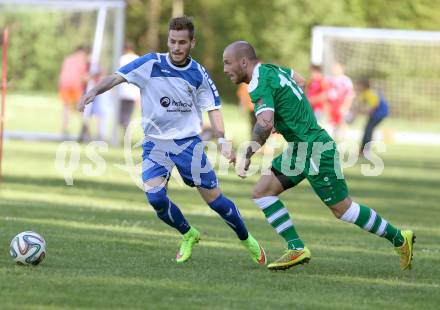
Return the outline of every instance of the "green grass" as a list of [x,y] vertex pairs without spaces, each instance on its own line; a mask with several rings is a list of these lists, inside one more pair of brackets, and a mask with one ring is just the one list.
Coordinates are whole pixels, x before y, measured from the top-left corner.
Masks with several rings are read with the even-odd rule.
[[[6,100],[5,123],[5,129],[11,131],[27,131],[42,132],[57,133],[61,132],[62,122],[62,104],[56,94],[28,93],[13,93],[8,95]],[[72,132],[79,132],[80,124],[80,120],[79,113],[73,111],[71,119],[71,124],[70,128]]]
[[[376,209],[383,217],[399,227],[414,229],[417,234],[414,269],[408,272],[400,272],[398,259],[388,241],[364,232],[355,226],[337,221],[315,195],[306,181],[281,196],[291,213],[300,234],[311,250],[313,258],[310,264],[293,268],[284,272],[271,272],[253,263],[233,233],[209,207],[204,204],[193,189],[181,186],[173,179],[169,189],[171,199],[180,206],[190,222],[202,232],[202,241],[195,247],[192,260],[179,266],[173,260],[180,238],[176,232],[157,219],[152,207],[147,204],[144,194],[133,183],[129,175],[118,167],[124,163],[122,148],[111,148],[102,154],[107,163],[104,175],[94,177],[85,175],[82,169],[85,164],[92,164],[82,146],[80,165],[74,173],[74,186],[68,186],[54,164],[58,143],[6,141],[3,166],[3,180],[0,186],[0,309],[198,309],[288,309],[437,309],[440,302],[440,253],[438,220],[440,216],[439,168],[440,147],[390,145],[382,155],[385,165],[384,173],[377,177],[362,177],[359,164],[345,171],[352,197],[358,201]],[[250,231],[265,247],[270,260],[277,258],[283,251],[284,244],[269,225],[249,197],[257,176],[242,180],[232,174],[219,177],[223,192],[238,205]],[[35,230],[44,236],[48,245],[47,257],[39,267],[17,267],[8,254],[9,242],[15,234],[25,230]],[[226,108],[228,131],[238,133],[239,142],[248,135],[237,114]],[[134,157],[140,157],[140,150],[135,150]],[[18,126],[19,118],[9,122]]]

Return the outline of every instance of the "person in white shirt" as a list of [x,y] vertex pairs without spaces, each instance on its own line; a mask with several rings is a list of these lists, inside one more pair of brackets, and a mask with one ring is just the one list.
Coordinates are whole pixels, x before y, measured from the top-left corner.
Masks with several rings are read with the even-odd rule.
[[107,77],[82,97],[78,107],[80,111],[98,95],[123,82],[129,82],[139,87],[141,93],[142,125],[144,132],[142,177],[147,198],[160,219],[180,232],[183,238],[176,256],[176,262],[181,263],[187,261],[191,256],[193,246],[200,240],[200,233],[195,228],[190,226],[180,210],[167,196],[167,184],[175,165],[187,186],[196,187],[202,197],[209,206],[220,215],[235,232],[249,252],[253,260],[260,264],[266,264],[266,257],[263,249],[255,239],[249,234],[237,208],[233,202],[222,194],[214,171],[203,149],[203,144],[199,136],[201,129],[201,112],[207,112],[219,144],[221,153],[235,164],[235,155],[225,141],[223,119],[220,110],[220,97],[217,89],[204,67],[190,57],[190,51],[195,45],[194,26],[190,18],[184,16],[170,19],[168,37],[168,53],[149,53],[120,68],[117,72]]
[[[124,135],[131,119],[134,109],[136,102],[138,102],[140,98],[139,88],[135,84],[123,83],[118,86],[120,102],[119,107],[119,123],[123,130]],[[134,44],[131,42],[126,42],[124,46],[124,53],[120,59],[120,68],[136,60],[139,56],[134,51]]]

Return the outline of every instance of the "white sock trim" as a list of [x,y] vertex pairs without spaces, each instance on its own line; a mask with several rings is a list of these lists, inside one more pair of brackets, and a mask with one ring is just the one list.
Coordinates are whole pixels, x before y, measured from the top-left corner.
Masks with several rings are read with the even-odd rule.
[[376,210],[370,209],[371,210],[369,220],[365,225],[363,228],[364,229],[368,231],[370,231],[372,227],[373,226],[376,219],[377,213],[374,211]]
[[288,214],[288,212],[286,208],[282,208],[282,209],[273,214],[269,217],[268,216],[267,220],[270,224],[272,223],[279,218],[286,214]]
[[342,216],[340,219],[346,222],[353,223],[355,223],[359,215],[360,211],[360,206],[356,202],[352,201],[352,204]]
[[387,221],[382,218],[381,224],[380,225],[377,231],[376,232],[377,235],[382,237],[384,234],[386,227],[388,223]]
[[267,197],[258,198],[254,199],[255,204],[262,210],[264,210],[265,209],[279,200],[278,196],[265,196]]
[[293,224],[293,223],[290,218],[289,220],[288,220],[277,227],[276,228],[277,233],[279,234],[283,232],[285,230],[294,225]]

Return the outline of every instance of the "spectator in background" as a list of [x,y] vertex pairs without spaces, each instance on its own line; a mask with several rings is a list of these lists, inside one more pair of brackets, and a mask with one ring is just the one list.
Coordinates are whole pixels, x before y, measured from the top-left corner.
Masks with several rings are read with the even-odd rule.
[[[78,140],[80,142],[87,142],[92,140],[92,136],[90,130],[90,126],[92,118],[94,117],[96,121],[96,138],[93,138],[93,140],[98,140],[102,141],[105,140],[106,135],[108,127],[108,112],[109,106],[108,101],[110,101],[109,94],[103,94],[96,97],[92,104],[88,105],[84,111],[83,116],[82,122],[82,126]],[[87,89],[94,87],[103,77],[104,73],[102,69],[98,66],[93,66],[89,71],[90,78],[87,85]]]
[[323,77],[321,66],[317,65],[312,65],[310,68],[310,78],[306,86],[306,94],[312,107],[313,111],[318,122],[321,124],[323,120],[326,100],[327,100],[327,95],[328,83],[324,76]]
[[336,140],[342,140],[345,136],[346,127],[345,118],[351,107],[355,95],[352,81],[345,73],[345,67],[340,63],[333,64],[331,69],[332,75],[329,79],[329,84],[327,94],[327,101],[329,105],[329,122],[331,127],[330,130],[332,137]]
[[68,131],[70,115],[70,110],[74,110],[86,88],[88,77],[88,61],[90,50],[88,47],[80,46],[75,49],[75,51],[66,57],[63,62],[59,78],[59,95],[63,103],[63,111],[62,134],[67,137]]
[[[124,136],[131,119],[134,110],[135,104],[139,102],[140,96],[139,88],[133,84],[126,83],[122,83],[118,88],[120,101],[119,108],[119,123],[122,128]],[[122,67],[129,63],[130,63],[139,57],[134,51],[134,44],[131,42],[126,42],[124,46],[124,52],[120,59],[120,67]]]
[[251,134],[252,136],[252,131],[255,125],[256,119],[254,111],[254,107],[251,101],[248,91],[248,84],[244,83],[239,84],[239,85],[236,93],[239,100],[239,105],[242,111],[243,111],[247,114],[248,114],[249,121]]
[[362,79],[356,82],[356,89],[358,93],[358,102],[361,104],[354,109],[355,113],[360,113],[368,115],[368,120],[364,132],[360,147],[359,153],[362,157],[368,154],[370,150],[370,146],[369,144],[372,140],[374,129],[381,123],[383,119],[387,117],[389,113],[389,107],[387,102],[383,95],[378,92],[370,87],[370,83],[369,79]]

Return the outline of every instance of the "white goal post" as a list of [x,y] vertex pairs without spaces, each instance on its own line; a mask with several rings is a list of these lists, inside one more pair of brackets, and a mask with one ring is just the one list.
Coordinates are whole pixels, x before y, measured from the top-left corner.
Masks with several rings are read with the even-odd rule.
[[[29,14],[37,12],[43,14],[48,11],[48,15],[57,12],[74,15],[75,14],[82,14],[87,16],[87,21],[94,30],[89,37],[83,39],[85,40],[91,40],[86,42],[91,48],[90,70],[96,72],[96,67],[99,66],[105,67],[107,73],[114,71],[119,67],[119,60],[122,52],[124,40],[125,8],[126,4],[124,0],[0,0],[0,10],[5,18],[24,12]],[[10,137],[25,139],[44,139],[55,140],[62,139],[61,135],[52,133],[17,131],[19,132],[8,133]],[[117,143],[119,138],[117,121],[118,115],[114,115],[114,119],[111,137],[112,142]],[[118,106],[119,102],[117,93],[115,90],[114,95],[110,96],[115,114],[119,112]],[[21,16],[13,22],[20,23]],[[10,33],[11,40],[13,40],[14,33]],[[58,35],[62,36],[63,32]],[[71,25],[68,27],[75,27]]]
[[318,26],[313,28],[312,35],[311,64],[322,65],[324,74],[329,74],[331,66],[334,62],[344,63],[347,74],[354,80],[361,78],[369,78],[373,86],[383,92],[390,103],[392,117],[413,120],[430,120],[434,121],[440,117],[440,107],[437,102],[440,97],[440,32],[432,31],[399,30],[385,29],[334,27]]

